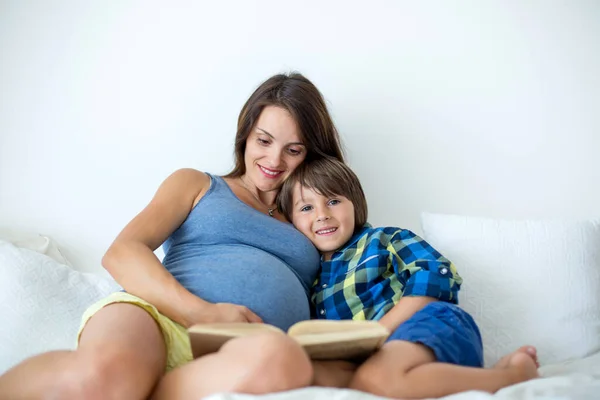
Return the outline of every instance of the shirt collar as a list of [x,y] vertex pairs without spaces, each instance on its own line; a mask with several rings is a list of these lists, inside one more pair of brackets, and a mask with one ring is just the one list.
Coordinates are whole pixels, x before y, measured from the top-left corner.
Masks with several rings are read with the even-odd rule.
[[348,248],[354,246],[366,232],[372,228],[372,226],[370,223],[366,222],[363,227],[356,231],[351,237],[346,244],[339,249],[335,251],[332,255],[331,259],[328,261],[323,260],[323,256],[321,256],[321,262],[330,262],[335,260],[337,254],[341,253]]

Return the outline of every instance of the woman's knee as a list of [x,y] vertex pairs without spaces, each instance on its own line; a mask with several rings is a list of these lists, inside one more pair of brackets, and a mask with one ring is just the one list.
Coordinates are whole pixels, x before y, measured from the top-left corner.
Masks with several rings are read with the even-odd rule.
[[126,350],[113,347],[108,344],[103,347],[74,351],[71,364],[60,373],[54,388],[59,395],[55,398],[109,399],[126,398],[141,398],[141,395],[149,395],[154,385],[163,373],[155,374],[152,370],[144,367],[135,353]]
[[69,366],[63,369],[55,385],[57,391],[74,394],[63,398],[106,398],[141,398],[140,394],[149,393],[160,377],[164,374],[166,363],[166,348],[162,334],[153,318],[142,308],[126,303],[118,303],[102,308],[88,322],[81,335],[79,347],[72,355]]
[[240,392],[264,393],[294,389],[310,385],[313,377],[313,369],[312,364],[307,354],[297,342],[285,334],[275,332],[241,338],[229,342],[221,349],[225,353],[234,354],[245,363],[249,373],[247,378],[240,384],[245,387],[238,388]]

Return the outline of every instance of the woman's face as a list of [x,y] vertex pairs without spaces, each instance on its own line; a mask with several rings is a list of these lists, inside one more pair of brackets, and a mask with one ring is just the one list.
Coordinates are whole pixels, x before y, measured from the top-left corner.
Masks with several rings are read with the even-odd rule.
[[267,106],[263,110],[246,141],[246,147],[244,157],[246,169],[246,177],[261,191],[269,191],[278,190],[286,178],[302,163],[306,156],[306,147],[302,141],[300,132],[296,122],[287,110],[274,106]]

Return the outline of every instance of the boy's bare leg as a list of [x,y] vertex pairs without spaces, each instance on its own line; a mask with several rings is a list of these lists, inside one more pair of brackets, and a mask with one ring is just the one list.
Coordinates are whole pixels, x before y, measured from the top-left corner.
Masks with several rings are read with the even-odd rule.
[[216,353],[199,358],[166,374],[160,382],[152,397],[153,400],[176,400],[199,399],[214,393],[227,392],[254,394],[261,394],[294,389],[310,385],[313,377],[312,366],[308,357],[298,343],[283,333],[271,332],[263,334],[241,337],[229,341]]
[[493,393],[504,387],[538,377],[535,349],[528,347],[524,347],[504,357],[495,367],[490,369],[466,367],[437,362],[431,350],[423,345],[398,340],[386,343],[381,350],[366,361],[357,371],[350,385],[351,388],[386,397],[399,398],[421,398],[440,397],[468,390],[479,390]]
[[313,361],[313,366],[314,374],[313,385],[325,387],[344,388],[348,387],[354,374],[359,366],[358,364],[346,361]]

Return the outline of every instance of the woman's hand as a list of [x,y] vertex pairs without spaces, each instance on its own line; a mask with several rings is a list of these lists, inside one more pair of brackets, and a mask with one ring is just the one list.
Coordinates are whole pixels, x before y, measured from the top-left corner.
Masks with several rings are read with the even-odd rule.
[[199,323],[220,323],[231,322],[254,323],[263,323],[262,319],[248,308],[244,306],[228,303],[213,303],[203,302],[203,304],[190,310],[184,318],[184,325],[187,327]]

